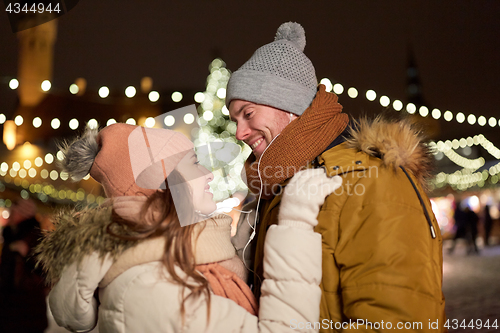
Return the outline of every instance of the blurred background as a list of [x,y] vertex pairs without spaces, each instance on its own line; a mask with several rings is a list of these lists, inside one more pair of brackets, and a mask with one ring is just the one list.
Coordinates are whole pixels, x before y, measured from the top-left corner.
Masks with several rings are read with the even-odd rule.
[[[231,73],[244,63],[257,48],[272,41],[279,24],[294,20],[304,26],[307,41],[305,53],[314,64],[318,80],[338,95],[345,112],[354,118],[384,114],[390,117],[407,117],[422,128],[435,152],[435,168],[430,187],[432,204],[444,238],[444,291],[447,298],[447,314],[450,319],[481,319],[492,324],[500,312],[500,302],[493,297],[500,292],[500,221],[500,114],[496,98],[500,74],[500,2],[487,0],[400,1],[396,0],[366,1],[265,1],[237,2],[226,0],[178,2],[153,0],[147,1],[81,0],[70,10],[55,20],[13,34],[5,6],[0,5],[0,125],[3,140],[0,144],[0,228],[18,224],[10,215],[24,200],[34,203],[34,210],[27,219],[35,219],[44,230],[52,227],[50,216],[57,208],[102,203],[105,195],[99,185],[90,178],[74,183],[55,166],[60,155],[55,143],[82,133],[85,126],[102,127],[118,122],[181,130],[198,145],[216,142],[231,142],[241,145],[242,153],[217,174],[211,188],[217,201],[234,198],[232,206],[245,201],[245,185],[237,180],[250,149],[234,138],[236,127],[229,119],[224,103],[226,85]],[[40,16],[20,13],[17,25],[34,26]],[[197,113],[187,117],[170,111],[195,103]],[[463,332],[479,329],[468,327],[457,329]],[[235,221],[239,213],[231,211]]]

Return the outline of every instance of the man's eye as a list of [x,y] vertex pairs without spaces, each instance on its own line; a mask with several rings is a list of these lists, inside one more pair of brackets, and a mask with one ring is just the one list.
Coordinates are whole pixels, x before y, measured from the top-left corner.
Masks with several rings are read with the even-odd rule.
[[197,161],[196,160],[194,164],[197,165],[200,163],[198,160]]
[[246,118],[250,118],[253,113],[253,111],[249,112],[248,111],[245,115]]

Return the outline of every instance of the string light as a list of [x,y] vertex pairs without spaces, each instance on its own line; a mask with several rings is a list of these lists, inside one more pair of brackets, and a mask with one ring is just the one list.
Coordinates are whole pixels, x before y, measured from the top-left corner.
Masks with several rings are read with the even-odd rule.
[[221,87],[221,88],[218,89],[216,94],[219,99],[225,99],[226,95],[226,89]]
[[56,158],[60,161],[62,161],[64,158],[64,153],[63,155],[62,151],[59,150],[56,155]]
[[478,124],[481,126],[485,126],[487,122],[485,117],[484,116],[480,116],[478,119]]
[[109,95],[109,91],[110,92],[108,87],[104,86],[99,89],[98,93],[101,98],[105,98]]
[[171,97],[174,102],[179,102],[181,101],[183,97],[182,93],[181,93],[177,91],[172,93]]
[[[436,148],[440,146],[436,153],[441,152],[451,160],[463,168],[460,172],[448,175],[441,173],[439,179],[445,178],[448,183],[463,187],[481,181],[485,181],[483,172],[473,172],[484,165],[484,158],[469,159],[459,155],[454,150],[460,147],[464,149],[478,143],[492,155],[500,160],[500,150],[496,147],[482,135],[471,138],[435,143]],[[207,122],[219,123],[226,128],[227,138],[235,142],[229,133],[234,133],[235,127],[230,121],[223,119],[221,115],[228,116],[229,112],[222,101],[226,96],[226,87],[229,73],[220,59],[215,59],[210,66],[210,74],[207,80],[207,87],[205,92],[199,92],[194,95],[194,100],[202,105],[202,119]],[[443,113],[438,109],[434,109],[430,112],[426,106],[420,106],[418,113],[421,117],[426,117],[430,114],[434,119],[438,119],[442,116],[447,122],[456,119],[460,124],[466,121],[470,125],[486,126],[495,127],[500,121],[493,117],[487,118],[483,116],[477,117],[473,114],[465,115],[461,112],[454,115],[450,110]],[[36,177],[38,171],[31,167],[31,161],[23,161],[24,169],[20,169],[19,163],[15,162],[10,170],[13,178],[17,176],[24,178],[28,175],[32,178]],[[58,174],[56,170],[49,171],[43,168],[39,173],[42,178],[60,179],[65,180],[69,177],[65,174]],[[341,95],[344,91],[344,87],[339,83],[332,84],[329,79],[325,78],[320,81],[327,86],[327,90]],[[378,100],[383,107],[391,106],[391,99],[384,95]],[[136,96],[136,89],[130,85],[125,91],[125,95],[130,98]],[[106,98],[110,93],[109,88],[104,86],[99,89],[99,97]],[[159,92],[152,91],[147,95],[151,102],[159,101]],[[488,175],[495,176],[500,172],[500,163],[490,168]],[[373,90],[368,90],[365,97],[370,101],[374,101],[377,97],[377,93]],[[358,93],[357,88],[352,87],[347,90],[349,97],[357,99]],[[402,111],[403,103],[398,100],[393,100],[392,107],[397,111]],[[59,190],[57,196],[62,197],[77,197],[77,193],[71,193]],[[406,111],[411,114],[416,113],[417,108],[412,102],[406,105]],[[166,126],[174,126],[175,118],[168,116],[163,119]],[[183,97],[181,92],[174,92],[171,97],[174,102],[181,101]],[[33,125],[36,129],[42,125],[42,119],[36,116],[33,120]],[[191,124],[195,119],[193,115],[187,114],[183,119],[186,124]],[[10,89],[16,89],[20,84],[15,78],[9,81]],[[42,88],[45,92],[51,89],[51,84],[49,80],[45,80],[42,84]],[[79,123],[77,119],[72,119],[69,125],[72,130],[78,128]],[[5,162],[1,164],[0,170],[7,178],[8,166]],[[202,133],[208,139],[220,138],[217,133]],[[57,129],[60,125],[60,121],[55,117],[51,122],[52,128]],[[78,85],[72,84],[69,89],[72,94],[78,94]],[[54,158],[52,154],[46,154],[45,159],[46,164],[51,164]],[[15,122],[18,127],[23,124],[24,119],[19,115],[15,118]],[[37,157],[34,162],[37,167],[44,165],[42,157]],[[96,119],[91,119],[88,124],[92,127],[98,127]],[[219,186],[226,192],[232,185],[225,184]],[[0,113],[0,124],[6,121],[6,116]],[[146,121],[146,126],[150,127],[154,126],[149,119],[155,119],[150,117]],[[137,124],[133,118],[128,118],[127,123]],[[109,119],[107,125],[115,123],[115,119]],[[26,180],[22,181],[15,178],[21,184],[27,184]],[[93,196],[89,195],[91,201]]]
[[408,103],[406,107],[406,111],[411,114],[414,114],[416,112],[416,108],[415,104],[411,103]]
[[355,98],[358,96],[358,92],[356,88],[352,87],[348,89],[348,96],[354,99]]
[[491,127],[495,127],[497,123],[497,121],[494,117],[490,117],[488,121],[488,123],[490,126]]
[[419,109],[419,114],[423,117],[427,117],[427,116],[429,113],[429,111],[427,107],[423,106],[422,105]]
[[74,118],[69,121],[69,125],[70,129],[75,130],[78,128],[79,124],[78,120]]
[[194,98],[195,102],[200,103],[201,103],[205,100],[205,96],[204,93],[200,92],[197,92],[194,96]]
[[175,118],[171,115],[169,115],[164,118],[164,124],[169,127],[173,126],[175,123]]
[[152,117],[148,117],[145,122],[145,126],[149,128],[151,128],[155,126],[155,119]]
[[51,123],[51,127],[54,129],[58,129],[60,126],[60,120],[57,118],[53,118],[55,119],[52,119]]
[[185,114],[183,119],[186,124],[188,124],[188,125],[193,123],[195,119],[193,115],[190,113],[186,113],[188,114]]
[[76,94],[79,92],[79,88],[78,85],[77,85],[73,83],[73,84],[70,85],[69,90],[71,94]]
[[401,111],[403,107],[403,103],[399,100],[395,100],[393,103],[393,108],[397,111]]
[[377,95],[376,94],[374,90],[368,90],[366,93],[366,97],[369,101],[373,101],[375,100]]
[[94,129],[98,128],[98,124],[97,120],[93,118],[88,121],[87,125],[90,129]]
[[47,153],[45,156],[45,161],[47,164],[51,164],[54,160],[54,156],[50,153]]
[[56,170],[52,170],[49,174],[50,178],[54,181],[58,179],[58,175],[59,176],[57,171]]
[[32,178],[34,178],[35,177],[37,173],[35,169],[34,168],[30,168],[28,172],[29,176]]
[[[436,108],[430,112],[428,106],[420,106],[418,114],[423,117],[427,117],[430,113],[434,119],[440,119],[442,115],[444,119],[449,122],[455,118],[460,123],[464,123],[466,119],[469,125],[473,125],[477,124],[484,127],[487,123],[490,127],[494,127],[498,124],[500,127],[500,118],[498,120],[494,117],[487,118],[483,116],[478,117],[474,114],[470,114],[466,117],[461,111],[454,116],[452,112],[448,110],[443,113],[438,109]],[[394,100],[392,106],[395,111],[401,111],[403,108],[403,104],[398,100]],[[352,87],[347,90],[349,97],[354,98],[358,97],[358,89]],[[390,106],[390,98],[386,96],[382,96],[380,99],[380,104],[384,107]],[[375,100],[377,93],[373,90],[367,90],[366,95],[367,99],[371,101]],[[331,91],[331,87],[332,83],[330,79],[324,78],[319,82],[325,85],[327,91]],[[416,106],[412,103],[409,103],[406,107],[406,111],[411,114],[415,114],[417,110]],[[343,91],[343,86],[339,83],[333,84],[333,91],[337,94],[341,94]],[[337,85],[338,90],[335,89]]]
[[213,115],[214,116],[212,111],[208,110],[203,113],[203,118],[207,121],[209,121],[213,119]]
[[[36,195],[42,202],[47,202],[50,197],[55,200],[70,200],[74,202],[80,201],[81,202],[86,200],[88,204],[95,203],[100,204],[104,203],[105,198],[101,196],[96,196],[90,193],[87,194],[83,188],[79,188],[75,191],[65,188],[56,188],[51,184],[35,182],[34,184],[25,179],[19,179],[17,178],[13,180],[7,175],[4,179],[5,184],[13,182],[16,186],[24,188],[20,192],[21,197],[25,199],[29,198],[29,192]],[[0,198],[0,206],[10,207],[11,203],[9,199],[4,200]],[[33,169],[29,169],[28,174],[33,179],[36,175],[36,171]],[[62,172],[60,176],[62,178],[67,178]],[[0,183],[0,187],[5,187],[1,181]],[[53,174],[53,178],[57,178],[55,174]]]
[[333,85],[333,90],[335,94],[339,95],[343,93],[344,89],[344,87],[339,83],[335,83],[337,84]]
[[40,117],[36,117],[34,118],[32,123],[35,128],[39,128],[42,124],[42,121]]
[[465,149],[475,145],[481,145],[490,154],[498,160],[500,157],[500,150],[490,141],[481,134],[471,137],[458,139],[436,142],[430,142],[429,147],[433,150],[436,157],[441,153],[445,154],[452,162],[464,168],[453,173],[448,174],[443,172],[439,173],[432,181],[432,185],[439,188],[448,184],[458,190],[465,190],[476,185],[482,187],[489,178],[490,184],[496,184],[499,179],[497,175],[500,173],[500,162],[486,170],[481,171],[475,171],[485,164],[484,158],[480,157],[476,159],[468,159],[461,156],[452,150],[460,147]]
[[129,98],[131,98],[135,96],[136,94],[136,88],[132,86],[130,86],[125,89],[125,95]]
[[14,120],[14,122],[17,126],[21,126],[23,124],[24,120],[22,116],[21,115],[17,115]]
[[13,90],[17,89],[19,86],[19,81],[16,79],[14,78],[9,81],[9,87]]
[[390,101],[389,97],[385,96],[381,96],[380,99],[380,104],[384,107],[388,107],[386,106],[390,105]]
[[436,109],[433,109],[431,114],[434,119],[439,119],[441,116],[441,111],[439,109],[435,108]]
[[[500,120],[493,117],[487,118],[483,116],[477,116],[473,114],[465,115],[461,112],[455,115],[449,110],[443,113],[438,109],[433,109],[431,113],[426,106],[420,106],[418,114],[423,117],[427,117],[430,113],[434,119],[440,119],[442,115],[445,121],[450,121],[454,118],[460,123],[464,123],[467,119],[467,124],[483,126],[487,124],[491,127],[500,126]],[[324,78],[319,82],[325,85],[328,91],[332,91],[337,94],[342,94],[345,88],[339,83],[333,84],[329,78]],[[225,74],[230,72],[225,68],[211,65],[211,74],[208,79],[226,79]],[[216,92],[217,97],[225,99],[225,87],[214,88],[214,84],[207,83],[207,92]],[[104,98],[109,96],[110,92],[109,87],[103,86],[98,90],[99,97]],[[130,98],[136,96],[136,88],[132,86],[128,86],[125,91],[125,95]],[[151,102],[157,102],[160,96],[157,91],[150,91],[148,97]],[[355,99],[358,95],[358,91],[354,86],[347,90],[348,96]],[[194,95],[195,102],[202,103],[205,99],[205,93],[199,92]],[[380,104],[384,107],[390,106],[390,98],[384,95],[380,99]],[[366,95],[367,99],[371,101],[375,100],[377,93],[373,90],[367,90]],[[183,99],[182,93],[176,91],[172,95],[172,100],[177,103]],[[17,89],[19,86],[19,81],[13,77],[8,84],[11,89]],[[70,93],[74,94],[78,94],[80,89],[78,85],[74,83],[69,86]],[[47,91],[51,89],[51,81],[45,80],[41,84],[42,90]],[[398,100],[394,100],[393,105],[393,109],[397,111],[401,111],[403,107],[402,103]],[[414,108],[412,103],[409,103],[406,108],[410,114],[416,114],[416,107]],[[6,120],[4,115],[0,113],[0,124],[3,124]]]
[[157,102],[159,100],[160,96],[158,92],[156,91],[151,91],[148,95],[149,100],[152,102]]
[[44,80],[41,84],[41,88],[44,92],[48,92],[46,91],[50,90],[51,86],[51,82],[48,80]]
[[38,158],[35,158],[34,164],[38,167],[41,167],[43,164],[43,159],[40,157],[36,157]]
[[453,119],[453,115],[451,111],[445,111],[444,115],[444,119],[449,122],[450,121]]
[[475,115],[471,114],[467,117],[467,119],[468,123],[472,125],[475,124],[476,120],[476,119]]

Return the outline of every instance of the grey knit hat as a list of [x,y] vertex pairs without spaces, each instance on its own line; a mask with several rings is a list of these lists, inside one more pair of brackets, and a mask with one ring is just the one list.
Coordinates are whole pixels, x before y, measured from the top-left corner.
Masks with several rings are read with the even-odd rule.
[[232,100],[237,99],[270,106],[300,115],[309,107],[316,94],[318,84],[313,64],[303,52],[306,43],[304,29],[299,23],[288,22],[283,24],[278,28],[274,42],[265,45],[259,48],[245,64],[232,74],[227,86],[226,103],[228,109]]

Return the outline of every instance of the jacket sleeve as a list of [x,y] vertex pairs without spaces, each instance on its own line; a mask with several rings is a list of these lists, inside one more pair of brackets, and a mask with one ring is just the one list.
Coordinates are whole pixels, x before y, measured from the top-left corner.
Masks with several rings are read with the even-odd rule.
[[111,266],[113,262],[110,257],[100,258],[96,252],[85,257],[81,263],[74,262],[65,268],[60,279],[52,289],[49,295],[49,304],[50,310],[57,324],[73,332],[87,332],[91,330],[96,326],[97,320],[98,306],[97,301],[93,296],[95,291],[98,287],[99,283]]
[[[269,229],[266,237],[264,262],[265,278],[262,285],[262,294],[260,301],[259,317],[252,316],[245,310],[232,301],[218,296],[212,296],[210,315],[207,331],[212,332],[253,332],[268,333],[291,332],[317,332],[319,328],[319,304],[321,296],[319,285],[321,278],[321,236],[311,230],[298,229],[292,226],[282,225],[272,225]],[[188,332],[194,332],[204,331],[206,323],[206,310],[205,306],[200,306],[196,314],[196,323],[191,323]]]

